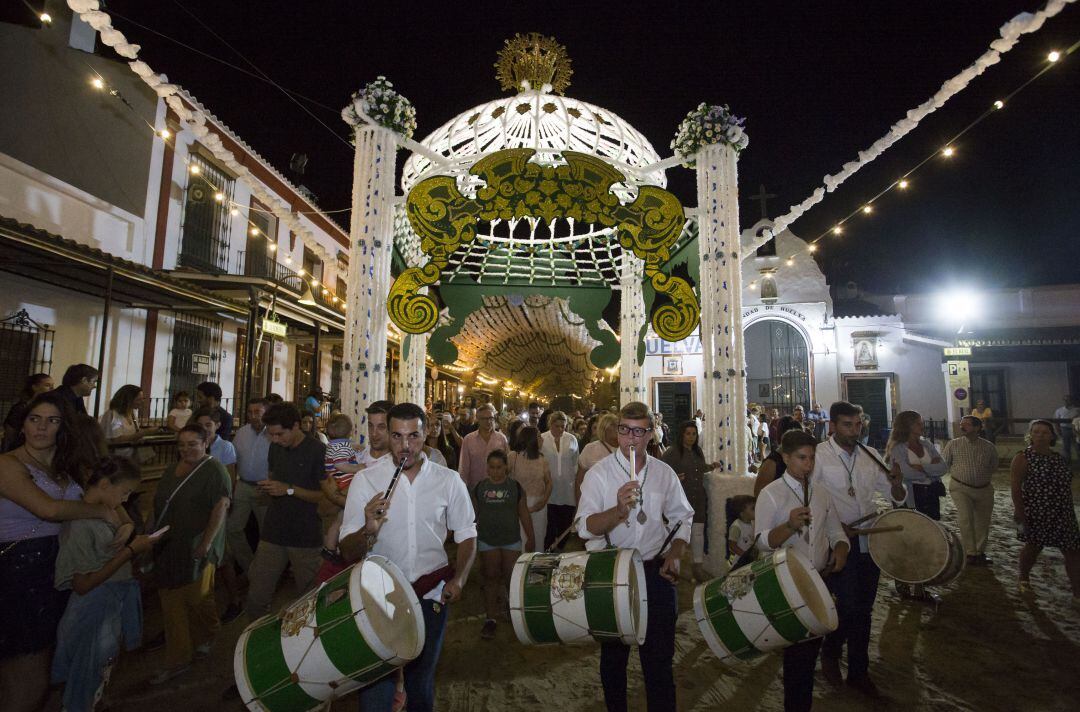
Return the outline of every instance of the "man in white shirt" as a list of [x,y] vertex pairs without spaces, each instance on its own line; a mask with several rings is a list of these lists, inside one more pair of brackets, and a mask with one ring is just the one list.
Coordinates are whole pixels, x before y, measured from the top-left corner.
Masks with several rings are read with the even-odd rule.
[[[896,506],[903,506],[907,493],[900,474],[893,475],[875,450],[859,442],[862,423],[862,408],[840,400],[832,404],[829,416],[834,435],[817,447],[813,481],[829,492],[841,521],[850,537],[849,524],[877,511],[874,495],[879,495]],[[839,627],[825,638],[821,654],[823,674],[832,685],[842,683],[839,662],[846,642],[848,654],[848,685],[870,696],[877,696],[877,690],[868,673],[871,618],[880,572],[868,553],[866,536],[850,538],[850,554],[843,570],[828,577],[827,584],[837,600]]]
[[[652,416],[646,404],[632,401],[620,409],[618,431],[619,449],[595,464],[584,476],[577,512],[577,531],[590,551],[611,547],[637,549],[644,560],[645,579],[648,601],[645,643],[638,649],[646,690],[647,707],[651,712],[665,712],[676,709],[676,693],[672,670],[676,618],[678,613],[676,584],[681,560],[690,536],[693,513],[675,472],[664,462],[647,455],[646,448],[654,427]],[[626,668],[631,648],[619,642],[601,643],[600,675],[608,711],[619,712],[627,709]],[[631,465],[631,447],[635,455]]]
[[[426,416],[422,408],[409,402],[395,405],[388,413],[390,457],[381,458],[351,482],[341,532],[340,550],[347,561],[357,561],[369,551],[391,559],[411,582],[421,599],[425,628],[425,643],[421,656],[404,667],[405,690],[410,710],[432,710],[434,705],[434,677],[444,635],[449,604],[459,600],[475,557],[476,539],[475,514],[467,488],[456,472],[431,462],[424,454]],[[396,686],[392,675],[360,691],[360,708],[366,712],[390,712]],[[452,529],[457,547],[456,566],[451,569],[443,546],[448,531]],[[404,457],[408,458],[390,498],[384,498],[396,469]]]
[[358,453],[358,463],[365,467],[369,467],[377,460],[389,452],[388,414],[394,403],[388,400],[380,400],[371,403],[365,410],[367,417],[367,437],[364,449]]
[[[809,432],[790,430],[782,437],[780,448],[786,468],[785,475],[764,487],[758,497],[755,510],[755,541],[759,551],[770,552],[784,548],[790,548],[806,556],[822,576],[841,571],[845,565],[850,545],[828,490],[810,483],[815,461],[816,438]],[[812,706],[814,669],[822,641],[819,637],[785,647],[783,670],[785,712],[808,712]]]

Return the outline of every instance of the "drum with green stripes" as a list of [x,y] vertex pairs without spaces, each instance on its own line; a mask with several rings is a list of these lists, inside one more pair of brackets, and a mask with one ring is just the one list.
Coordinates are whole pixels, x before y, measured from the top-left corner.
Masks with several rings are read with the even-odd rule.
[[647,607],[644,572],[640,555],[636,550],[611,548],[591,552],[551,553],[528,553],[520,556],[513,569],[510,590],[511,619],[519,642],[528,645],[555,643],[578,644],[593,642],[618,641],[628,644],[641,644],[645,638]]
[[240,695],[248,709],[269,712],[297,712],[318,708],[330,700],[372,683],[420,655],[425,637],[423,614],[417,596],[400,569],[384,557],[372,555],[334,577],[278,614],[264,616],[247,627],[237,642],[234,654],[234,672]]
[[791,549],[782,549],[770,553],[758,561],[733,571],[725,577],[710,581],[697,587],[694,595],[695,618],[710,648],[723,662],[731,663],[737,660],[749,660],[763,653],[826,634],[836,629],[838,620],[834,603],[822,579],[805,556]]

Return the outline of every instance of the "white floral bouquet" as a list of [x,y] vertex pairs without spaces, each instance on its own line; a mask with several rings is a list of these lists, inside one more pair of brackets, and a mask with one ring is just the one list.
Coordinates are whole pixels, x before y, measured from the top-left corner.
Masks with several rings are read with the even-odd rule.
[[407,138],[412,138],[416,128],[416,111],[411,102],[393,89],[392,83],[383,76],[378,76],[375,80],[364,86],[362,90],[353,94],[350,101],[342,111],[342,119],[355,129],[367,123],[361,116],[361,112],[379,125]]
[[[703,102],[695,109],[691,111],[681,123],[670,147],[677,153],[683,156],[693,156],[704,147],[713,144],[725,144],[731,146],[737,153],[748,146],[749,140],[744,128],[745,119],[734,116],[727,105],[709,105]],[[695,162],[691,159],[686,165],[694,168]]]

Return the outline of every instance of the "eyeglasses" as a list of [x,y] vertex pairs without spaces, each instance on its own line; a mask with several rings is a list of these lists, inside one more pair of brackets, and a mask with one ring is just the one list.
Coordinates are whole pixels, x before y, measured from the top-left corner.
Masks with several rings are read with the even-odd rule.
[[632,435],[635,437],[641,437],[653,431],[652,427],[647,428],[639,427],[632,427],[620,424],[618,427],[618,433],[621,435]]

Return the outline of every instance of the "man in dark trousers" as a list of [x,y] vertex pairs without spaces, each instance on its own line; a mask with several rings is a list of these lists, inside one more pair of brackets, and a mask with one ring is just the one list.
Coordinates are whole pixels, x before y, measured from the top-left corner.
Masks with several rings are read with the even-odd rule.
[[245,611],[251,621],[269,612],[272,599],[280,577],[287,565],[291,565],[298,596],[302,595],[312,584],[321,562],[322,528],[317,506],[324,498],[320,484],[325,477],[325,446],[316,439],[307,437],[300,427],[301,414],[293,404],[283,403],[268,408],[262,418],[271,441],[268,457],[269,471],[267,478],[256,484],[260,492],[270,497],[270,503],[263,520],[258,547],[248,572],[249,588]]

